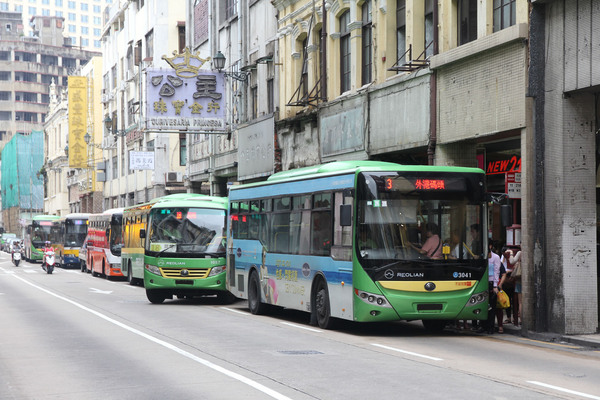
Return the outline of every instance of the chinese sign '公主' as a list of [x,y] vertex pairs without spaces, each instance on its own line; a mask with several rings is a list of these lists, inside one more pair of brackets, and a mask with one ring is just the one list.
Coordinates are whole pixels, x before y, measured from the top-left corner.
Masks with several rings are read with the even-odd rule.
[[225,87],[223,73],[208,71],[199,71],[197,75],[192,77],[178,76],[175,69],[154,69],[147,72],[147,117],[146,124],[148,130],[182,130],[191,133],[204,133],[217,132],[221,133],[226,130],[225,117]]

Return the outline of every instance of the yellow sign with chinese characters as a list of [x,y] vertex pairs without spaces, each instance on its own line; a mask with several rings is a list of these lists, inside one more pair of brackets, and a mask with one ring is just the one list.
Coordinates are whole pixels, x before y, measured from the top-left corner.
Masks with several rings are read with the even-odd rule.
[[87,145],[85,142],[84,137],[87,130],[88,99],[87,86],[87,78],[78,76],[68,76],[68,110],[69,136],[68,140],[69,146],[68,154],[69,162],[69,167],[76,168],[87,168]]

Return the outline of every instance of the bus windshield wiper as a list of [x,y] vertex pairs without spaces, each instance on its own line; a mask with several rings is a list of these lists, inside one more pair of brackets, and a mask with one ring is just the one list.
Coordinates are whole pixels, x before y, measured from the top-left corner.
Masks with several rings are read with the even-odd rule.
[[177,246],[177,243],[174,243],[162,249],[156,256],[156,257],[160,257],[165,251],[172,249],[172,248]]

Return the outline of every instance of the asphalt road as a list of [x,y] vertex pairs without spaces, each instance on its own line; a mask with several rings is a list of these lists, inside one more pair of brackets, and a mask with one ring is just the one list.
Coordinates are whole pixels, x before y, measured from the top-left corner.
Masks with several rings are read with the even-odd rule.
[[510,335],[481,336],[470,332],[447,331],[435,335],[425,332],[420,323],[359,324],[343,323],[336,331],[325,331],[308,325],[308,314],[286,310],[277,310],[269,316],[251,316],[244,301],[226,305],[211,297],[192,301],[177,300],[154,306],[147,301],[143,288],[130,286],[125,282],[95,278],[75,270],[56,269],[53,275],[44,274],[39,264],[22,263],[18,269],[11,264],[8,253],[1,253],[0,261],[0,399],[400,399],[546,399],[551,398],[600,399],[600,352],[563,343],[545,343]]

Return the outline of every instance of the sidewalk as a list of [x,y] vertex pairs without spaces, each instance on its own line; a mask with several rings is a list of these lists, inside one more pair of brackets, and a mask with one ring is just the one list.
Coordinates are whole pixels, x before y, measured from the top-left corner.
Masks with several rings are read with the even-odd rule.
[[549,342],[565,342],[585,347],[600,349],[600,334],[578,335],[565,335],[554,333],[526,332],[522,335],[521,327],[516,327],[511,324],[503,324],[504,332],[506,334],[511,334],[525,337],[537,340]]

